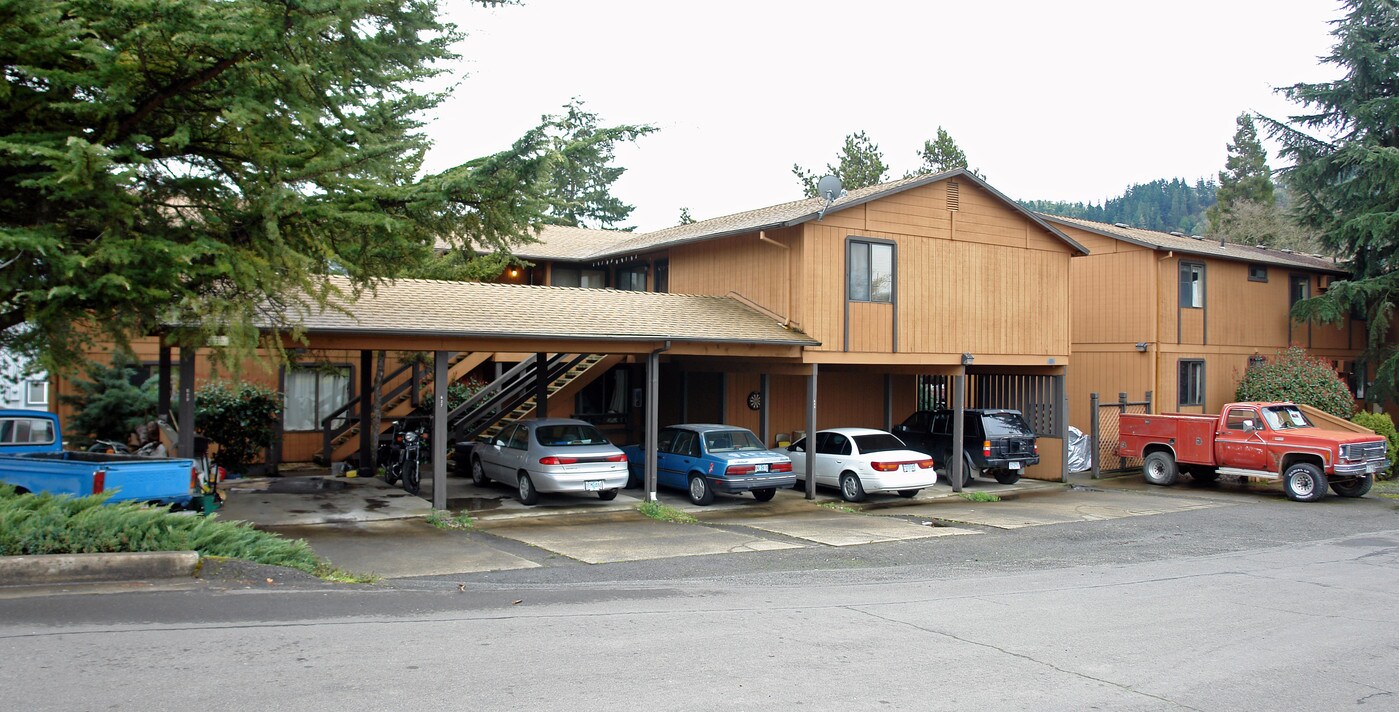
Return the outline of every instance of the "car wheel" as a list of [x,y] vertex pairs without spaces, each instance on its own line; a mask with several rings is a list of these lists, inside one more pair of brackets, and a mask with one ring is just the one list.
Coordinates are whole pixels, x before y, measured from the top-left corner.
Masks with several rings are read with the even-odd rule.
[[699,506],[705,506],[713,502],[714,496],[712,489],[707,480],[704,476],[697,474],[692,474],[689,479],[689,493],[692,503]]
[[1331,489],[1338,495],[1345,497],[1356,498],[1361,497],[1370,491],[1374,481],[1373,476],[1365,475],[1346,479],[1334,480],[1330,482]]
[[1011,485],[1017,483],[1021,478],[1021,473],[1017,470],[998,470],[994,472],[994,477],[999,484],[1006,485]]
[[489,482],[484,470],[483,466],[479,457],[473,457],[471,463],[471,478],[474,485],[479,486],[485,486]]
[[771,500],[775,497],[776,489],[774,486],[773,488],[764,488],[752,490],[752,493],[757,501],[762,502],[766,502]]
[[1178,477],[1178,469],[1175,459],[1169,452],[1161,451],[1155,451],[1145,456],[1143,468],[1144,478],[1148,483],[1161,486],[1168,486],[1174,484]]
[[618,489],[610,489],[608,490],[602,490],[598,491],[598,496],[600,500],[607,501],[615,500],[618,494]]
[[859,502],[864,500],[866,496],[861,482],[858,476],[851,472],[847,472],[842,474],[839,481],[840,485],[840,491],[842,499],[849,502]]
[[904,490],[900,490],[896,493],[901,497],[906,498],[913,498],[922,490],[918,489],[906,489]]
[[518,474],[517,483],[519,498],[522,504],[529,505],[535,504],[538,500],[538,493],[528,473],[522,471]]
[[1309,463],[1298,463],[1289,467],[1284,474],[1283,479],[1284,490],[1290,499],[1301,502],[1313,502],[1321,499],[1326,495],[1327,479],[1321,469]]

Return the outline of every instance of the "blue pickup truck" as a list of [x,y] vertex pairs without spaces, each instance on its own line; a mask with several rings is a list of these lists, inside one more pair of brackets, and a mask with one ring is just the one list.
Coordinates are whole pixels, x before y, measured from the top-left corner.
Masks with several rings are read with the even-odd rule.
[[11,485],[21,492],[43,492],[81,496],[107,492],[113,493],[109,501],[136,501],[187,507],[199,493],[199,474],[192,459],[155,458],[62,450],[59,421],[53,414],[39,411],[0,410],[0,483]]

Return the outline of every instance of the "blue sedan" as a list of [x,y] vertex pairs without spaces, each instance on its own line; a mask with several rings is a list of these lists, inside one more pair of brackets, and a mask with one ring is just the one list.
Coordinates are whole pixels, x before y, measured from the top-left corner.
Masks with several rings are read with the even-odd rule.
[[[667,427],[659,431],[657,443],[657,478],[659,486],[686,490],[695,505],[709,505],[716,493],[737,494],[750,491],[758,501],[772,500],[778,488],[792,486],[795,482],[790,458],[782,452],[769,449],[749,430],[733,426],[713,424],[687,424]],[[633,479],[638,481],[644,473],[645,450],[642,445],[624,447]]]

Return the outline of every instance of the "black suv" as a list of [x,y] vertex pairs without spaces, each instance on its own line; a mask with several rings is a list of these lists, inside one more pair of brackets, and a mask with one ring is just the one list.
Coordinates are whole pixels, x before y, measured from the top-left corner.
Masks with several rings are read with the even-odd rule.
[[[989,474],[1002,484],[1012,484],[1018,481],[1025,468],[1039,463],[1036,436],[1019,411],[1002,409],[965,409],[964,414],[964,485],[982,474]],[[893,430],[911,448],[931,455],[950,477],[950,463],[952,448],[952,410],[917,411]]]

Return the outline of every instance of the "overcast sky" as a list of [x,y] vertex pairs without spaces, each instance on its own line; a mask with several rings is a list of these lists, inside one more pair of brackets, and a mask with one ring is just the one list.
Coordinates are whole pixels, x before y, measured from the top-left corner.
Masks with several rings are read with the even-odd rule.
[[834,161],[846,135],[862,129],[878,144],[895,179],[918,164],[916,152],[941,124],[992,184],[1012,198],[1096,201],[1120,194],[1128,185],[1163,178],[1212,178],[1222,167],[1238,114],[1248,109],[1281,118],[1296,111],[1272,88],[1336,78],[1336,70],[1316,61],[1332,47],[1329,21],[1341,16],[1335,0],[1177,0],[1171,3],[1112,0],[965,2],[861,0],[857,2],[801,1],[525,0],[525,5],[487,9],[458,0],[442,0],[449,17],[468,33],[453,72],[461,83],[432,118],[428,170],[436,171],[503,149],[546,115],[577,96],[606,123],[650,123],[660,131],[618,150],[618,164],[628,169],[613,192],[636,208],[630,223],[645,231],[674,225],[683,205],[699,220],[802,198],[792,163],[818,171]]

